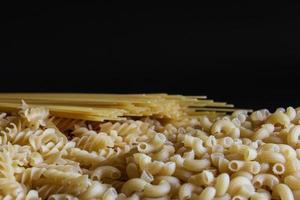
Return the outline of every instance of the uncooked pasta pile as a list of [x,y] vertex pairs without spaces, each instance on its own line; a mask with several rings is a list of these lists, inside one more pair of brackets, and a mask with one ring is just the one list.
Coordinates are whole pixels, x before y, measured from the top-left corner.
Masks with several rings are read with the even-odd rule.
[[[197,101],[181,96],[165,96],[159,103],[171,100],[174,107],[158,108],[153,99],[142,103],[132,103],[135,98],[130,96],[126,103],[113,105],[112,100],[102,100],[102,105],[111,105],[106,107],[107,117],[102,110],[98,121],[91,109],[81,112],[79,103],[71,100],[70,106],[62,98],[56,98],[56,104],[49,98],[47,102],[33,97],[27,101],[24,93],[22,106],[16,97],[2,98],[0,105],[0,111],[7,111],[0,114],[0,199],[35,200],[43,199],[56,200],[136,200],[140,199],[151,200],[166,200],[170,199],[187,200],[242,200],[249,199],[253,200],[278,199],[289,200],[300,199],[300,110],[290,107],[286,109],[280,108],[272,113],[265,109],[252,112],[245,110],[235,110],[224,115],[224,111],[209,109],[196,114],[189,110],[189,106]],[[126,114],[112,116],[112,109],[124,109]],[[129,106],[139,107],[132,109],[129,113]],[[188,107],[183,103],[191,100]],[[93,108],[97,107],[93,98]],[[88,105],[82,105],[83,111]],[[145,109],[147,102],[150,109]]]
[[47,107],[53,116],[60,117],[93,121],[114,120],[123,120],[129,117],[139,117],[146,116],[158,118],[167,118],[180,119],[192,116],[197,116],[205,114],[223,114],[226,112],[235,110],[232,104],[227,104],[224,102],[215,102],[212,100],[206,99],[206,96],[189,96],[160,94],[129,94],[125,95],[115,94],[77,94],[69,93],[65,94],[59,93],[0,93],[0,110],[5,111],[12,111],[19,108],[21,98],[31,105]]

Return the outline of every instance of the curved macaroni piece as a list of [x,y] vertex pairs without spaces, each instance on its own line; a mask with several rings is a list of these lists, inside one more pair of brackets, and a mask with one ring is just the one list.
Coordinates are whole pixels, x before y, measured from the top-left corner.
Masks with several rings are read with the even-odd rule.
[[255,132],[252,138],[254,140],[264,140],[264,139],[269,137],[273,132],[275,129],[274,125],[272,124],[263,124],[262,127]]
[[181,167],[176,167],[176,169],[174,175],[175,176],[179,179],[185,182],[189,181],[188,180],[194,173]]
[[244,161],[236,160],[232,160],[231,162],[230,160],[228,167],[231,171],[236,172],[242,170],[242,171],[246,171],[253,174],[257,174],[259,173],[261,168],[259,162],[255,161]]
[[275,125],[280,125],[286,127],[288,127],[290,125],[290,121],[291,121],[289,117],[284,113],[280,111],[278,111],[270,115],[266,121],[268,123]]
[[282,153],[286,159],[295,159],[297,158],[297,154],[295,150],[291,146],[284,144],[280,144],[278,145],[280,149],[280,153]]
[[191,198],[193,193],[200,193],[203,189],[200,187],[190,183],[186,183],[180,186],[178,194],[179,200],[186,200]]
[[279,199],[286,200],[294,200],[294,196],[290,188],[285,184],[278,184],[274,186],[273,193],[274,196],[278,196],[281,198]]
[[300,125],[296,125],[288,132],[287,137],[287,141],[288,145],[292,146],[293,147],[297,147],[295,146],[299,143],[300,129]]
[[150,153],[156,151],[161,150],[166,141],[166,138],[164,134],[158,133],[150,140],[152,141],[146,142],[142,142],[138,143],[137,148],[138,151],[142,153]]
[[138,178],[140,174],[139,173],[139,169],[137,165],[138,164],[136,164],[132,162],[133,163],[129,163],[126,167],[126,173],[129,179],[136,178]]
[[116,200],[118,196],[117,193],[117,191],[113,188],[112,187],[107,190],[106,191],[103,195],[102,198],[104,200]]
[[131,179],[124,183],[124,185],[122,187],[121,192],[125,194],[126,196],[130,196],[132,194],[136,192],[142,192],[145,188],[145,186],[149,183],[144,180],[139,178],[134,178],[132,179]]
[[211,164],[210,160],[206,159],[196,160],[198,159],[184,159],[183,166],[184,168],[193,172],[200,172],[204,170],[204,169],[208,169],[211,165]]
[[211,129],[211,133],[219,137],[223,134],[224,134],[233,138],[238,138],[240,135],[240,131],[235,125],[235,124],[228,120],[218,120],[212,125]]
[[163,161],[164,162],[168,161],[170,157],[174,155],[175,151],[175,148],[173,146],[169,145],[164,145],[162,149],[160,151],[152,153],[151,157],[152,157],[153,160]]
[[250,200],[271,200],[272,197],[269,191],[262,189],[258,189],[256,193],[251,196]]
[[214,180],[214,175],[211,171],[205,170],[204,171],[198,174],[191,176],[188,181],[189,182],[198,186],[209,186]]
[[258,160],[269,163],[273,164],[278,163],[283,163],[283,165],[286,161],[285,157],[280,153],[269,151],[263,151],[258,153]]
[[195,153],[196,156],[201,157],[207,152],[207,150],[203,145],[203,141],[199,138],[188,135],[185,135],[183,142],[185,147],[191,148]]
[[233,178],[230,182],[228,190],[228,192],[231,196],[235,196],[238,195],[242,196],[246,198],[248,198],[254,194],[255,192],[254,186],[252,184],[250,180],[242,176],[238,176],[238,177]]
[[251,172],[243,171],[238,171],[234,173],[229,177],[232,179],[236,177],[241,176],[246,178],[250,180],[250,182],[253,178],[253,174],[249,173]]
[[101,198],[110,187],[109,185],[100,183],[101,182],[93,181],[92,182],[89,186],[84,192],[79,195],[79,199],[88,200],[88,199],[92,199]]
[[298,174],[290,175],[286,176],[284,179],[284,183],[290,187],[291,189],[295,190],[299,190],[300,188],[300,174],[296,173]]
[[221,174],[217,177],[215,182],[216,194],[217,197],[221,197],[221,196],[225,195],[229,187],[230,182],[230,178],[228,174],[227,173],[223,173]]
[[92,172],[91,177],[94,180],[102,180],[102,178],[119,179],[121,176],[121,172],[117,168],[110,166],[101,166],[97,168]]
[[267,109],[260,109],[262,110],[258,110],[253,112],[252,113],[250,116],[250,118],[252,121],[257,123],[257,122],[261,123],[263,122],[269,117],[270,113]]
[[171,188],[171,187],[168,181],[162,179],[158,185],[146,184],[144,188],[143,195],[143,196],[152,198],[161,197],[166,195],[170,192]]
[[233,153],[237,153],[242,155],[243,156],[243,160],[248,161],[255,160],[257,156],[257,150],[250,147],[246,145],[238,144],[234,144],[230,146],[229,151],[229,152]]
[[213,166],[217,167],[217,168],[221,173],[228,172],[229,170],[228,166],[229,164],[229,160],[226,159],[222,153],[213,153],[212,155],[211,153],[211,158]]
[[259,152],[266,151],[272,151],[278,153],[280,152],[280,148],[278,144],[270,143],[264,143],[260,146],[259,151]]
[[216,189],[214,187],[208,186],[210,187],[206,187],[201,193],[198,197],[199,200],[213,200],[216,194]]
[[229,148],[232,144],[233,145],[234,142],[232,138],[230,137],[222,137],[224,138],[219,138],[217,139],[217,143],[225,148]]
[[139,167],[142,170],[146,170],[150,172],[153,175],[169,176],[173,174],[175,172],[176,166],[175,162],[166,162],[166,163],[159,161],[152,161],[152,159],[151,157],[141,153],[137,153],[133,155],[136,163]]
[[201,116],[199,119],[199,121],[201,126],[201,128],[202,126],[205,131],[209,131],[211,128],[213,124],[209,119],[207,116]]
[[279,180],[275,175],[269,174],[259,174],[255,176],[254,177],[252,181],[253,186],[256,188],[261,188],[262,186],[266,186],[270,189],[272,190],[275,185],[279,184]]
[[238,119],[241,123],[245,122],[248,116],[248,111],[246,110],[238,110],[234,111],[231,115],[233,117]]
[[168,182],[170,184],[171,188],[170,193],[173,194],[178,194],[178,191],[181,185],[181,184],[180,180],[176,177],[172,176],[156,176],[153,182],[154,184],[158,184],[159,183],[163,180]]
[[285,172],[286,174],[290,174],[300,171],[300,161],[296,158],[290,158],[292,159],[288,159],[285,164]]
[[144,180],[149,183],[151,183],[154,179],[153,175],[149,172],[144,170],[143,170],[140,176],[140,178]]
[[297,114],[296,110],[292,107],[288,107],[286,110],[286,114],[289,118],[292,122],[295,118]]

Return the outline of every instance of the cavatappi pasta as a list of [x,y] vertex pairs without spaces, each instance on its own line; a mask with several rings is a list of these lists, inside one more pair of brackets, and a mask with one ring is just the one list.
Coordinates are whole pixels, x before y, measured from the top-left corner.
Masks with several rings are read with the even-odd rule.
[[[159,94],[145,95],[104,95],[82,95],[77,99],[75,94],[60,95],[56,94],[33,95],[29,94],[19,94],[30,103],[20,105],[15,94],[0,94],[0,132],[0,200],[106,200],[190,200],[242,200],[246,199],[255,200],[276,199],[289,200],[300,199],[300,110],[290,107],[285,110],[281,108],[272,113],[265,109],[252,112],[244,110],[235,110],[230,114],[208,110],[197,113],[189,110],[189,106],[212,105],[209,100],[195,101],[198,97],[189,97]],[[178,107],[173,110],[172,105],[180,107],[180,114],[176,114]],[[214,103],[217,108],[227,104]],[[89,109],[97,105],[98,110]]]

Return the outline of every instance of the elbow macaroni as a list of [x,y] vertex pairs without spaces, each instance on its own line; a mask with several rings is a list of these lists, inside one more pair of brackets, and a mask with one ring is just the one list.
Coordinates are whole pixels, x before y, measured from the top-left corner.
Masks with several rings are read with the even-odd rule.
[[281,198],[279,199],[286,200],[294,200],[294,196],[290,188],[285,184],[278,184],[274,186],[273,194],[274,196],[278,196]]
[[225,195],[229,187],[230,179],[229,175],[225,173],[223,173],[219,175],[216,179],[215,187],[216,189],[216,196],[219,197]]

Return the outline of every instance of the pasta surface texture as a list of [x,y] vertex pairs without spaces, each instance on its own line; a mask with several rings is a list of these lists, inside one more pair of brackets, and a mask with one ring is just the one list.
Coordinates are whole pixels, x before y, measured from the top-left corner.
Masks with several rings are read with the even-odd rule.
[[[267,199],[300,200],[300,120],[300,109],[289,108],[285,109],[277,109],[273,114],[266,109],[253,112],[242,110],[236,110],[230,114],[225,114],[209,112],[196,115],[187,115],[183,117],[169,117],[174,109],[168,108],[158,108],[156,103],[150,101],[149,106],[151,113],[157,111],[157,115],[151,115],[149,110],[140,111],[150,115],[130,116],[120,119],[91,120],[93,116],[78,118],[82,113],[76,111],[74,117],[68,116],[54,116],[52,107],[23,104],[18,110],[12,109],[0,113],[0,200],[132,200],[146,199],[157,200],[203,200],[240,199],[260,200]],[[146,100],[133,95],[130,100],[136,100],[135,105],[143,105],[147,104]],[[121,98],[119,104],[134,110],[125,98]],[[165,96],[160,101],[178,100],[180,96]],[[112,104],[113,98],[109,95],[101,97]],[[43,99],[30,98],[30,102],[42,103]],[[61,103],[71,99],[68,95],[63,99],[59,99]],[[168,117],[166,109],[170,112]]]

